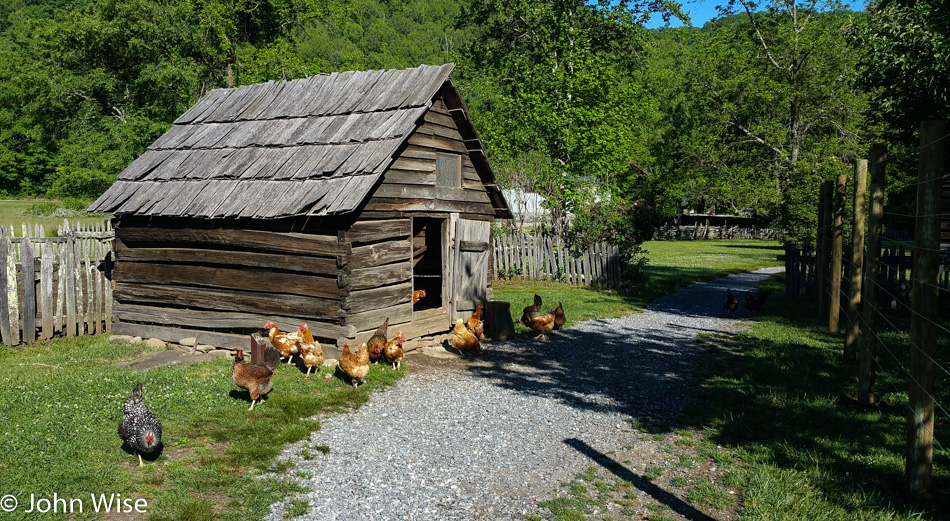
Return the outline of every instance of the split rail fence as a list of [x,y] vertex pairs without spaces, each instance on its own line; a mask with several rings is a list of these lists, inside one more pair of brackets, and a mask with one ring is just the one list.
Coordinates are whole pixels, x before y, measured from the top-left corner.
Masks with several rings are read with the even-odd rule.
[[12,228],[0,228],[0,261],[3,267],[0,274],[0,337],[5,345],[11,346],[40,339],[49,339],[55,335],[73,337],[88,334],[95,334],[111,330],[112,290],[111,273],[113,254],[114,231],[109,221],[96,224],[71,224],[65,221],[55,237],[47,237],[43,226],[22,225],[22,233],[18,237]]
[[581,286],[620,288],[621,282],[621,262],[619,246],[602,243],[592,244],[584,251],[578,254],[571,253],[560,240],[547,236],[518,235],[495,235],[493,244],[494,270],[494,277],[498,279],[505,278],[515,280],[551,281],[556,280]]

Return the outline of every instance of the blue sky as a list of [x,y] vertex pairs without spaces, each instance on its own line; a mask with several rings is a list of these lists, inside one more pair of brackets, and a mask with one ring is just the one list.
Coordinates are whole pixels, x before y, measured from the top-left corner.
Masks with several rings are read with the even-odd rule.
[[[683,4],[683,9],[690,15],[693,26],[702,27],[704,23],[717,15],[716,6],[728,4],[728,0],[680,0]],[[852,10],[860,10],[864,8],[865,0],[857,0],[851,1],[845,0],[845,5],[850,5]],[[658,15],[654,15],[646,27],[653,28],[659,27],[663,25],[663,21]],[[683,25],[680,21],[674,18],[670,23],[670,27],[679,27]]]

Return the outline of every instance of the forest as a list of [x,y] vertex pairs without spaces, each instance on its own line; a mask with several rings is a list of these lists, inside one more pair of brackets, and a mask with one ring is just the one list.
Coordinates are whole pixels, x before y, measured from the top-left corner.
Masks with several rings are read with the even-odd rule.
[[[894,166],[889,168],[888,204],[912,208],[916,164],[912,162],[920,120],[950,117],[950,8],[945,0],[873,0],[859,13],[834,0],[725,0],[718,17],[700,27],[691,25],[679,2],[664,0],[5,0],[0,6],[0,197],[91,200],[204,93],[212,89],[339,71],[413,67],[422,64],[457,63],[453,75],[484,142],[497,175],[506,187],[541,193],[552,218],[544,225],[553,233],[578,241],[639,242],[658,224],[684,210],[746,216],[786,231],[788,240],[801,246],[813,240],[819,183],[850,171],[872,142],[887,142]],[[687,27],[646,29],[650,13],[683,19]]]

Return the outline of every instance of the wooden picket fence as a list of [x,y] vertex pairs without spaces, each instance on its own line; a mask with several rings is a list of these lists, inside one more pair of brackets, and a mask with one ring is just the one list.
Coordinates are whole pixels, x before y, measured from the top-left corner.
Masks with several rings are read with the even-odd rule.
[[578,255],[573,255],[560,240],[547,236],[517,235],[496,235],[493,241],[494,278],[501,279],[548,281],[557,280],[582,286],[619,288],[621,284],[621,271],[620,252],[618,246],[601,243],[592,245]]
[[108,221],[96,224],[71,224],[65,221],[58,231],[59,237],[47,237],[42,226],[23,225],[21,235],[17,236],[12,228],[0,228],[0,262],[4,263],[0,275],[0,337],[5,345],[11,346],[19,343],[51,338],[55,335],[71,337],[87,334],[94,334],[111,330],[112,292],[111,273],[113,254],[114,231]]
[[[880,256],[881,271],[879,284],[882,286],[878,300],[885,307],[895,307],[899,301],[909,306],[913,263],[911,251],[902,245],[896,247],[883,249]],[[787,296],[804,296],[816,284],[816,257],[814,252],[794,248],[786,244],[784,257],[786,269],[785,282]],[[950,263],[944,261],[938,269],[938,286],[944,290],[940,294],[941,304],[950,304]],[[846,251],[843,256],[850,259],[851,253]]]

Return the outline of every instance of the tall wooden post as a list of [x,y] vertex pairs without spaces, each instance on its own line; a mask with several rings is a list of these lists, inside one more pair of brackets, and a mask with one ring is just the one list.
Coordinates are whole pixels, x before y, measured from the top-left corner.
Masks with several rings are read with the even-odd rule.
[[862,309],[865,334],[861,336],[861,347],[859,357],[859,377],[858,392],[859,402],[869,405],[875,403],[875,392],[874,385],[876,373],[875,367],[876,343],[875,335],[877,320],[877,298],[881,269],[880,265],[883,227],[883,208],[885,172],[887,154],[885,145],[880,142],[871,146],[870,175],[870,214],[868,220],[867,254]]
[[831,233],[830,269],[828,283],[829,298],[828,319],[828,332],[836,335],[839,331],[843,246],[843,221],[845,206],[847,175],[841,173],[836,180],[833,199],[833,226]]
[[828,283],[830,263],[832,207],[833,193],[833,182],[827,181],[822,183],[820,190],[818,223],[819,227],[816,251],[816,288],[818,295],[819,316],[826,316],[829,303]]
[[937,338],[936,311],[939,297],[938,276],[940,229],[941,186],[940,181],[950,164],[947,158],[947,144],[941,139],[950,133],[950,121],[928,121],[922,123],[916,218],[910,338],[909,389],[909,403],[910,407],[906,466],[905,470],[906,488],[909,495],[916,496],[929,492],[932,485],[933,444],[936,342]]
[[864,255],[866,204],[865,198],[868,164],[868,160],[860,159],[855,163],[852,235],[852,252],[850,278],[849,299],[847,309],[847,315],[849,323],[845,338],[844,357],[846,361],[857,361],[858,343],[860,328],[860,319],[859,308],[861,304],[861,295],[863,272]]

